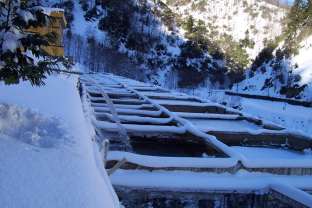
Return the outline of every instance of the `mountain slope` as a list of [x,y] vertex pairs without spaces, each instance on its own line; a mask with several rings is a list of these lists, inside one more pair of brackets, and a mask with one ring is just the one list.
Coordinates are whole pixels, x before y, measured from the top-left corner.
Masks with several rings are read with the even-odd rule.
[[[263,64],[254,71],[250,70],[246,72],[247,78],[236,86],[234,86],[233,90],[237,90],[241,92],[248,93],[266,95],[274,96],[278,96],[308,100],[312,101],[312,60],[311,56],[312,52],[312,35],[300,42],[300,47],[297,54],[292,56],[288,58],[284,58],[280,59],[276,57],[266,63]],[[275,53],[275,57],[279,50],[278,48]]]
[[[76,61],[86,66],[89,71],[105,71],[141,80],[147,81],[170,88],[179,89],[187,88],[216,89],[229,89],[234,85],[233,89],[252,93],[256,93],[297,98],[308,98],[310,93],[303,85],[309,83],[305,77],[309,75],[308,71],[301,68],[310,59],[305,55],[310,51],[300,51],[301,56],[295,56],[293,60],[285,55],[279,56],[279,50],[269,47],[276,42],[281,45],[285,39],[286,24],[285,17],[290,9],[277,6],[266,1],[246,0],[207,1],[171,0],[164,1],[156,0],[131,0],[126,3],[122,0],[90,1],[83,0],[75,1],[68,0],[56,6],[65,7],[69,17],[73,19],[65,36],[66,53]],[[258,59],[263,55],[271,54],[264,63]],[[300,62],[297,68],[295,62]],[[246,70],[251,66],[251,70]],[[302,80],[299,75],[303,75]]]
[[257,57],[250,70],[247,71],[247,79],[240,84],[240,90],[255,93],[262,94],[266,93],[276,96],[299,99],[312,100],[311,87],[311,68],[312,60],[311,56],[312,48],[312,1],[296,0],[291,8],[287,17],[287,22],[286,27],[281,38],[277,39],[266,47]]
[[253,42],[249,46],[242,44],[251,59],[254,59],[263,48],[266,42],[273,39],[282,33],[283,25],[283,20],[285,17],[287,9],[270,4],[264,1],[254,0],[226,0],[222,1],[216,0],[202,0],[198,1],[182,0],[167,0],[167,2],[173,10],[178,12],[183,17],[191,16],[195,19],[204,21],[209,30],[209,35],[211,35],[213,39],[217,40],[221,39],[224,34],[231,36],[234,41],[243,43],[247,41]]
[[[189,1],[167,1],[167,4],[161,1],[147,1],[143,0],[123,2],[123,1],[107,1],[100,3],[84,1],[76,2],[73,11],[75,17],[72,29],[66,40],[69,46],[67,52],[78,61],[89,65],[92,70],[104,70],[116,73],[126,73],[119,67],[115,67],[107,63],[117,57],[130,58],[125,63],[135,69],[136,74],[144,74],[139,78],[170,87],[195,87],[199,85],[209,87],[229,87],[233,83],[242,79],[242,70],[247,66],[258,51],[262,49],[265,41],[280,34],[281,28],[281,21],[285,14],[284,9],[263,2],[245,1],[214,1],[210,2],[202,1],[193,4]],[[84,15],[84,27],[89,29],[82,34],[80,27],[78,31],[75,22],[82,23],[81,15]],[[255,25],[266,27],[273,27],[275,32],[271,33],[267,30],[256,31]],[[182,6],[177,7],[173,5],[183,2]],[[195,13],[194,18],[185,13]],[[112,56],[106,57],[108,53],[116,53]],[[237,8],[229,14],[231,7]],[[94,54],[93,50],[102,52]],[[81,54],[81,47],[85,52]],[[245,27],[239,27],[242,23]]]

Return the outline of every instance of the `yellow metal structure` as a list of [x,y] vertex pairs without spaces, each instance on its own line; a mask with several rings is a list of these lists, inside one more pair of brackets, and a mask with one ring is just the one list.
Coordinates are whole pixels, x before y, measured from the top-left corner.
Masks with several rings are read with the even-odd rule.
[[[49,55],[53,56],[57,56],[59,57],[64,56],[63,32],[65,28],[67,23],[65,17],[64,12],[62,9],[54,8],[43,8],[43,12],[49,16],[49,21],[47,25],[46,26],[36,27],[32,27],[26,30],[25,31],[25,32],[32,33],[36,33],[42,35],[46,35],[50,33],[54,33],[56,37],[53,41],[49,43],[49,46],[44,46],[43,48]],[[0,1],[4,2],[3,1],[7,4],[9,3],[9,0],[0,0]],[[21,0],[21,3],[25,3],[28,1],[26,0]]]
[[64,15],[64,11],[57,9],[54,10],[50,8],[48,9],[50,10],[48,14],[49,18],[49,21],[47,25],[42,27],[33,27],[29,28],[26,32],[36,33],[42,35],[46,35],[50,33],[54,33],[56,35],[55,39],[51,42],[50,41],[49,46],[44,46],[43,48],[49,55],[54,56],[64,56],[63,32],[65,28],[67,23]]

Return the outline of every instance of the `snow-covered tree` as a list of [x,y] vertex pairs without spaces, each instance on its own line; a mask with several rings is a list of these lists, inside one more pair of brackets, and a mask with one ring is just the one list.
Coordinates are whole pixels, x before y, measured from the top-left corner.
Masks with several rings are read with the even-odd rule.
[[0,2],[0,81],[3,81],[7,84],[15,84],[22,80],[30,81],[34,85],[40,85],[44,84],[43,80],[46,75],[50,73],[49,65],[51,64],[51,60],[47,55],[42,48],[42,46],[48,46],[49,41],[53,40],[54,36],[53,34],[43,35],[27,32],[28,29],[32,27],[44,26],[48,23],[49,19],[44,10],[35,0],[22,1],[18,0],[5,0]]

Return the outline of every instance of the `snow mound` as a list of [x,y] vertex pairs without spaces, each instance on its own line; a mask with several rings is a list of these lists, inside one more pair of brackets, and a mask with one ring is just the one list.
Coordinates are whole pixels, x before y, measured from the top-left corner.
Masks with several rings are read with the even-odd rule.
[[28,109],[20,108],[14,105],[0,104],[0,133],[6,136],[23,142],[32,145],[40,147],[49,148],[53,147],[59,143],[63,141],[67,141],[68,137],[61,123],[58,119],[54,118],[47,118],[34,111]]

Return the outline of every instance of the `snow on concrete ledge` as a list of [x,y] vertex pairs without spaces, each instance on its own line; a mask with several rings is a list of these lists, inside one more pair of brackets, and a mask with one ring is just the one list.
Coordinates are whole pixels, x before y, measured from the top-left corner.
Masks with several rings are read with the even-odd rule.
[[23,82],[17,85],[6,86],[0,82],[0,101],[1,105],[0,120],[0,196],[0,207],[20,208],[25,207],[66,208],[70,207],[81,208],[90,207],[94,208],[113,207],[119,207],[118,198],[113,190],[108,177],[104,169],[91,137],[93,133],[85,120],[77,88],[77,77],[70,77],[59,75],[50,75],[47,80],[46,85],[42,87],[32,87],[29,83]]
[[236,158],[215,158],[211,157],[203,158],[179,157],[165,157],[153,156],[141,155],[132,153],[117,151],[110,151],[107,159],[113,161],[119,161],[125,158],[128,162],[146,167],[157,168],[231,168],[236,166],[237,162]]

